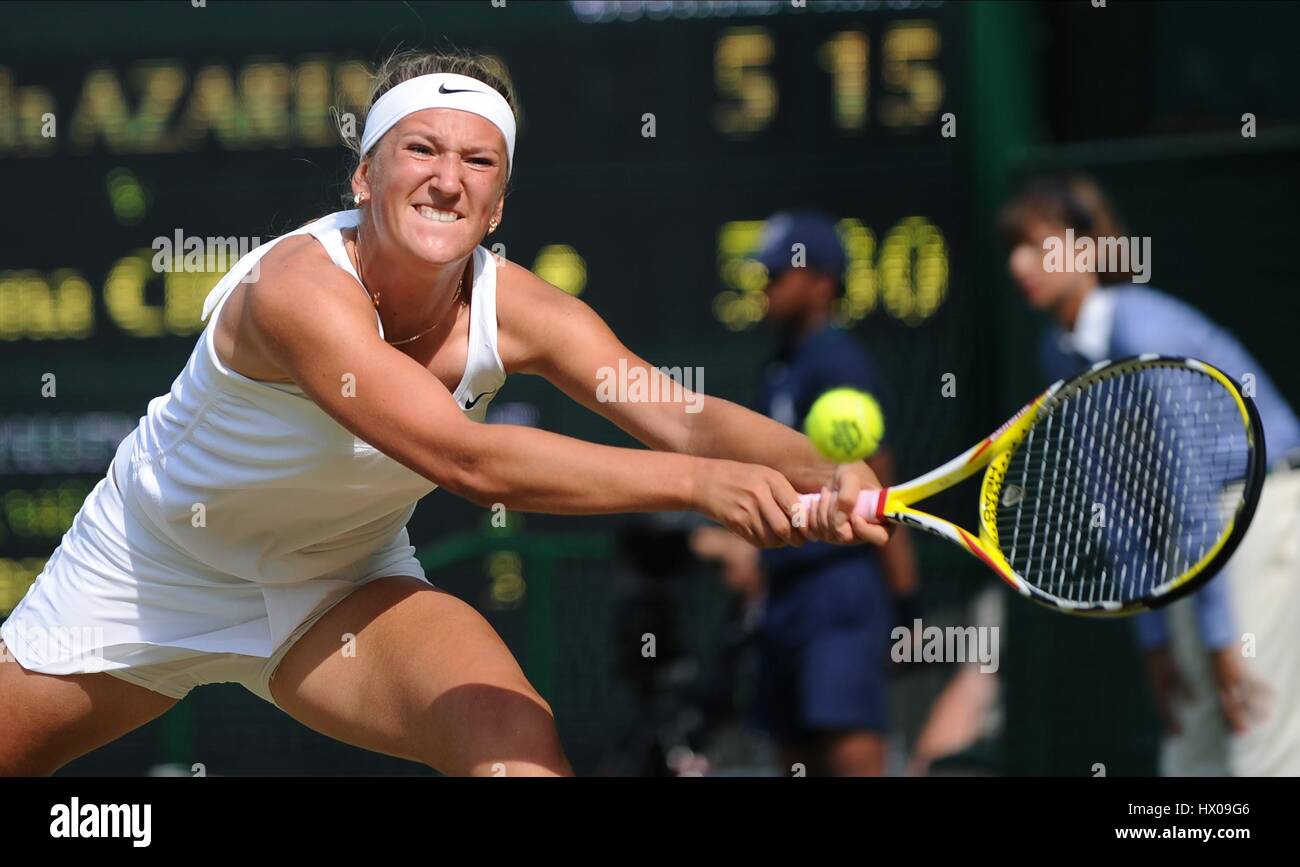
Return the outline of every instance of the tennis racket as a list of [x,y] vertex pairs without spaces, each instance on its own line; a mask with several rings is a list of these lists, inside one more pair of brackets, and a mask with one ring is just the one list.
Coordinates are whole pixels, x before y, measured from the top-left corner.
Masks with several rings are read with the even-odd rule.
[[[905,484],[862,492],[854,512],[880,524],[887,520],[919,528],[954,542],[978,558],[1020,593],[1037,602],[1071,614],[1123,615],[1159,607],[1199,587],[1223,566],[1247,530],[1262,490],[1266,447],[1256,406],[1224,372],[1198,360],[1145,355],[1116,362],[1102,361],[1078,377],[1053,384],[986,439],[940,467]],[[977,534],[914,507],[917,503],[983,470]],[[804,509],[815,507],[819,494],[802,495]]]

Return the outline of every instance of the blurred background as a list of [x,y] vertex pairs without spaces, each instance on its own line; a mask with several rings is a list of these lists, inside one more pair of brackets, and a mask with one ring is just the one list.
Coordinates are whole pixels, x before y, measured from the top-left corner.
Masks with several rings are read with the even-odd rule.
[[[771,212],[814,205],[835,214],[850,260],[837,318],[873,355],[895,392],[889,426],[901,478],[930,469],[981,437],[1045,385],[1029,357],[1042,324],[1015,294],[995,226],[998,209],[1020,177],[1043,170],[1086,170],[1108,190],[1133,233],[1152,237],[1154,278],[1244,339],[1293,405],[1300,402],[1300,368],[1290,362],[1300,310],[1292,258],[1300,216],[1300,68],[1293,42],[1300,8],[1288,3],[996,2],[709,0],[523,2],[191,3],[6,4],[0,11],[0,167],[8,203],[0,254],[0,617],[17,603],[151,398],[166,392],[195,344],[202,300],[221,274],[152,271],[155,239],[177,235],[268,239],[343,206],[348,156],[334,132],[330,108],[363,116],[371,67],[394,48],[465,48],[493,55],[514,79],[521,102],[518,161],[497,242],[503,254],[592,305],[632,349],[658,365],[704,368],[703,392],[751,405],[774,338],[762,325],[763,276],[748,259]],[[583,774],[777,773],[771,745],[742,721],[753,680],[746,609],[689,549],[690,516],[571,518],[513,514],[503,527],[473,505],[438,491],[420,504],[409,529],[431,581],[482,609],[551,705],[574,768]],[[1103,761],[1109,775],[1155,773],[1159,727],[1128,625],[1061,618],[1005,593],[999,700],[979,739],[933,772],[1079,775]],[[162,718],[62,770],[67,775],[186,773],[198,761],[212,774],[429,774],[425,768],[347,747],[310,732],[234,684],[201,688]],[[490,421],[528,424],[600,442],[630,446],[630,439],[535,378],[516,376],[493,402]],[[926,622],[961,623],[991,581],[979,565],[948,544],[916,539]],[[893,666],[890,769],[901,773],[919,728],[956,666],[939,663]],[[974,498],[961,495],[937,507],[970,523]],[[58,373],[57,399],[39,396],[43,373]],[[644,633],[658,636],[655,658],[641,655]],[[955,395],[941,396],[944,374],[955,375]]]

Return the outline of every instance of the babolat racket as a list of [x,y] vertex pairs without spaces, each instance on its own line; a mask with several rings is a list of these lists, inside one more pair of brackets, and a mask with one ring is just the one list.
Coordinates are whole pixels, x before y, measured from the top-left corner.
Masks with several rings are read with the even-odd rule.
[[[861,494],[855,512],[879,524],[886,520],[920,528],[955,542],[980,559],[1016,590],[1037,602],[1072,614],[1127,614],[1162,606],[1202,585],[1223,566],[1247,530],[1261,492],[1266,467],[1263,428],[1254,404],[1223,372],[1198,360],[1145,355],[1116,362],[1102,361],[1074,379],[1055,383],[982,442],[940,467],[910,482]],[[984,468],[977,535],[913,506],[967,478]],[[818,494],[801,496],[805,509],[814,507]]]

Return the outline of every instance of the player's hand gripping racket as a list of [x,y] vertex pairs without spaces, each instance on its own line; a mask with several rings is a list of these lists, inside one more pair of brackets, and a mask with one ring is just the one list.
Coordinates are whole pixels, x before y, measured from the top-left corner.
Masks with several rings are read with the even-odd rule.
[[[1224,373],[1201,361],[1146,355],[1121,361],[1099,363],[1081,376],[1054,384],[983,441],[942,466],[905,484],[861,493],[855,512],[875,522],[891,521],[927,530],[966,548],[1022,594],[1050,607],[1076,614],[1125,614],[1161,606],[1201,585],[1221,568],[1247,530],[1262,488],[1266,449],[1257,409]],[[977,535],[913,506],[984,468]],[[801,496],[805,509],[814,507],[818,494]]]

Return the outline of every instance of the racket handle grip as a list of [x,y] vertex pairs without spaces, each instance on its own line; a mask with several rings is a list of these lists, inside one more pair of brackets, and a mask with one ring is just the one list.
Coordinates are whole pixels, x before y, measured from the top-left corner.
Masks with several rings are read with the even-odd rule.
[[[872,523],[881,523],[877,515],[881,500],[885,494],[885,490],[866,489],[860,493],[856,504],[853,513],[865,518]],[[800,499],[805,511],[810,511],[816,507],[820,499],[820,494],[801,494]]]

